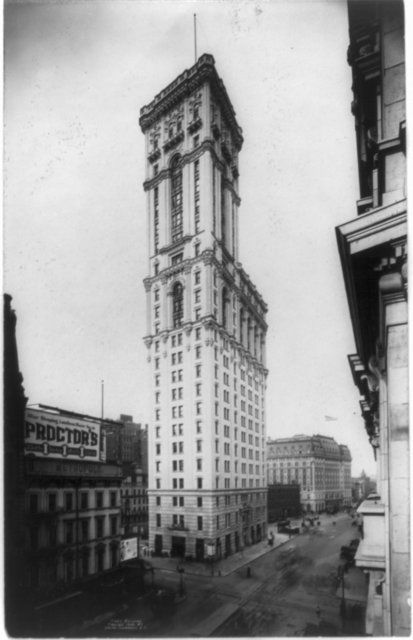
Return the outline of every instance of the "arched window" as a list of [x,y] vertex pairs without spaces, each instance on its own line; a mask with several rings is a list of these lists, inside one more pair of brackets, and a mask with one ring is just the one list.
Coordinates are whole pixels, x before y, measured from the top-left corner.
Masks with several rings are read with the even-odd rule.
[[222,324],[224,328],[227,328],[228,322],[228,301],[229,303],[227,289],[223,286],[222,293]]
[[182,168],[179,166],[180,156],[175,156],[171,164],[171,239],[173,243],[181,239],[183,234],[182,196]]
[[173,327],[175,328],[181,326],[183,318],[183,288],[181,283],[177,282],[173,288]]

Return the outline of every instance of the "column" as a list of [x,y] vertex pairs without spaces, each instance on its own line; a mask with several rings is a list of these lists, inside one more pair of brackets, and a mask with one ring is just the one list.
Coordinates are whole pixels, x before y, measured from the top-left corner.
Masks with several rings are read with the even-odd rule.
[[192,290],[191,265],[186,265],[184,270],[185,274],[184,299],[184,316],[183,323],[191,322],[192,318]]
[[194,192],[193,183],[194,185],[193,176],[194,167],[193,163],[186,163],[182,168],[182,193],[183,203],[182,201],[183,209],[183,235],[192,234],[194,231],[193,212],[194,210],[193,203]]

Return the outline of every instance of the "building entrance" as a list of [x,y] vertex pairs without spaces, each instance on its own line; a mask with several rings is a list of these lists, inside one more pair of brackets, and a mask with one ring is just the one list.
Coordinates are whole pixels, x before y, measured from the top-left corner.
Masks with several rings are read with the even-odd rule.
[[160,534],[156,534],[154,540],[154,549],[155,555],[161,555],[163,547],[163,542],[162,535]]
[[174,557],[178,557],[185,558],[186,541],[185,537],[179,536],[172,536],[171,552],[171,556]]

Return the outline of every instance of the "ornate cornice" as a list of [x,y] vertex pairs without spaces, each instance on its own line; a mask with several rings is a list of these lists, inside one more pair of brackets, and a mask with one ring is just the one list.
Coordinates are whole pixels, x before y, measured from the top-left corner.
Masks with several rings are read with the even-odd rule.
[[216,71],[214,57],[208,54],[203,54],[191,68],[186,70],[164,89],[148,104],[141,108],[139,122],[143,133],[177,104],[188,97],[192,92],[206,82],[209,82],[211,89],[221,108],[222,113],[231,131],[236,147],[241,150],[243,141],[242,130],[237,123],[234,110],[222,81]]

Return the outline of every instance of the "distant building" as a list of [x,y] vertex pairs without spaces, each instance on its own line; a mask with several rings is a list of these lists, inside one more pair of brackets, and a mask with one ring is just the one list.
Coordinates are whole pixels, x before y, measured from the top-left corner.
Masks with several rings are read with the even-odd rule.
[[120,419],[109,423],[105,426],[106,444],[106,456],[108,461],[116,462],[122,466],[123,476],[121,491],[121,510],[122,532],[124,537],[135,536],[148,537],[148,436],[147,425],[133,422],[133,416],[121,414]]
[[359,478],[352,478],[352,500],[357,503],[368,497],[372,493],[377,492],[376,481],[367,476],[363,470]]
[[286,518],[301,516],[300,488],[298,484],[287,484],[277,483],[268,486],[267,502],[268,518],[269,523]]
[[125,537],[140,535],[139,536],[146,539],[148,535],[148,481],[147,474],[142,471],[137,464],[125,463],[122,465],[123,473],[123,478],[121,490],[121,500],[122,532]]
[[127,463],[137,464],[144,474],[147,474],[148,465],[147,438],[147,425],[133,422],[133,417],[129,415],[121,414],[119,421],[112,421],[105,426],[106,444],[106,457],[108,461],[114,462],[122,464]]
[[333,438],[320,435],[310,436],[298,435],[293,437],[267,441],[267,471],[269,484],[278,483],[285,484],[296,483],[300,488],[300,497],[303,510],[317,512],[351,506],[351,456],[348,447],[344,445],[338,445]]
[[364,536],[356,555],[356,564],[369,573],[369,589],[366,616],[366,634],[409,637],[411,628],[410,523],[409,407],[407,269],[406,134],[404,23],[404,7],[402,1],[348,0],[350,44],[348,51],[348,61],[352,68],[353,112],[355,118],[360,197],[356,204],[356,216],[336,229],[337,238],[357,352],[349,356],[354,381],[361,394],[361,410],[367,434],[377,461],[377,492],[382,500],[364,500],[358,511],[364,515]]

